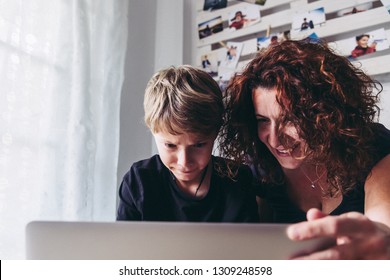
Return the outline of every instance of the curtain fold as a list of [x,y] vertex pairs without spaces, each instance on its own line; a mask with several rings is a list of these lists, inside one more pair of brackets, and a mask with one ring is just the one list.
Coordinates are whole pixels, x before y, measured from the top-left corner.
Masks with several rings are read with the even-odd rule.
[[31,220],[115,220],[116,177],[119,143],[119,115],[120,95],[123,83],[128,21],[128,0],[82,0],[64,1],[58,0],[0,1],[0,218],[0,259],[24,259],[25,226]]

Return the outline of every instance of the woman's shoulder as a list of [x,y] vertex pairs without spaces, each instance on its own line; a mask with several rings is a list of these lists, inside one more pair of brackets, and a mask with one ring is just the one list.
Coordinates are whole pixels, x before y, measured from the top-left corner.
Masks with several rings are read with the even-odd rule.
[[371,126],[372,131],[374,136],[373,139],[372,144],[375,150],[378,154],[379,158],[382,158],[390,153],[390,130],[386,128],[383,124],[377,123],[373,123]]
[[386,140],[390,139],[390,130],[384,125],[380,123],[372,123],[371,125],[371,129],[375,132],[378,139],[381,140]]

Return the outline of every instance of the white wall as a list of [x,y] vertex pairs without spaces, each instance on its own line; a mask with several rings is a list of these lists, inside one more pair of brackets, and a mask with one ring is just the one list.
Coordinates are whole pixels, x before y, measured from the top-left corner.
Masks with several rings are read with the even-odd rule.
[[373,77],[383,84],[383,91],[380,95],[380,101],[379,106],[381,109],[379,119],[379,121],[383,124],[389,129],[390,129],[390,73],[388,74],[382,75],[377,77]]
[[[300,11],[305,11],[320,7],[324,7],[327,14],[334,14],[340,10],[362,3],[372,2],[374,8],[363,13],[341,17],[329,18],[325,24],[315,29],[316,34],[320,37],[325,39],[340,53],[344,53],[343,46],[343,42],[350,39],[354,40],[354,35],[377,29],[384,28],[388,39],[390,36],[390,18],[386,9],[380,5],[379,1],[369,0],[348,0],[342,1],[326,0],[316,1],[302,0],[298,1],[286,0],[274,0],[272,1],[267,1],[265,6],[257,5],[253,5],[261,10],[259,12],[268,11],[259,23],[237,31],[232,32],[227,29],[221,32],[199,40],[196,33],[192,38],[191,44],[189,47],[192,51],[192,64],[200,65],[200,55],[205,53],[218,52],[217,47],[211,45],[221,41],[226,42],[239,42],[244,43],[242,54],[245,60],[239,62],[237,68],[239,69],[249,61],[248,57],[255,55],[256,45],[251,45],[257,36],[265,36],[265,31],[269,28],[278,32],[288,29],[284,27],[291,25],[294,13]],[[372,76],[383,83],[384,89],[380,96],[381,100],[379,105],[381,109],[380,121],[390,129],[390,50],[385,50],[358,60],[354,62],[369,74],[379,76]],[[192,30],[187,32],[193,33],[198,23],[221,15],[223,20],[227,21],[229,12],[238,10],[238,7],[245,7],[248,3],[231,0],[229,0],[227,8],[210,11],[203,11],[203,6],[204,0],[194,0],[188,8],[192,13],[192,17],[186,21],[192,21]],[[300,32],[291,37],[296,39],[303,38],[309,34]],[[283,30],[277,29],[283,25]],[[223,53],[226,51],[221,47]]]
[[[161,68],[173,65],[183,64],[183,0],[129,0],[129,11],[128,48],[126,56],[125,75],[125,79],[123,87],[121,100],[120,125],[120,140],[117,179],[119,185],[123,176],[134,162],[149,157],[156,152],[153,139],[143,120],[144,113],[143,108],[143,99],[145,87],[148,81],[155,71]],[[192,0],[184,0],[187,2]]]
[[149,144],[151,140],[149,132],[147,128],[143,123],[143,93],[147,82],[154,71],[155,47],[155,35],[156,29],[155,25],[156,11],[156,0],[150,0],[146,1],[140,0],[130,0],[128,15],[129,19],[128,38],[128,48],[126,56],[125,73],[125,78],[121,97],[120,128],[120,141],[118,165],[118,185],[121,181],[123,176],[134,161],[150,156],[151,152],[151,145]]

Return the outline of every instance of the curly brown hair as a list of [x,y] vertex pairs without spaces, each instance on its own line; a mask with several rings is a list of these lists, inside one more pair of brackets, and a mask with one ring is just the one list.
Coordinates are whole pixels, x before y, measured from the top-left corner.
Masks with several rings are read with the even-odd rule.
[[304,40],[298,41],[288,40],[263,50],[246,66],[243,72],[235,75],[230,82],[225,93],[227,106],[226,117],[227,121],[219,141],[220,155],[233,159],[237,163],[245,163],[250,164],[263,171],[262,183],[283,184],[285,179],[279,164],[263,143],[257,137],[257,126],[252,99],[252,93],[256,88],[277,89],[277,101],[280,105],[283,114],[280,118],[279,136],[282,143],[287,143],[280,132],[288,125],[294,125],[298,132],[299,137],[308,143],[306,157],[314,164],[324,164],[327,170],[327,177],[330,187],[327,193],[331,194],[340,191],[344,194],[353,188],[357,182],[363,182],[368,175],[375,161],[372,154],[374,148],[372,124],[380,110],[377,105],[379,94],[382,90],[382,85],[368,76],[359,68],[355,66],[346,58],[337,54],[323,42],[314,43]]

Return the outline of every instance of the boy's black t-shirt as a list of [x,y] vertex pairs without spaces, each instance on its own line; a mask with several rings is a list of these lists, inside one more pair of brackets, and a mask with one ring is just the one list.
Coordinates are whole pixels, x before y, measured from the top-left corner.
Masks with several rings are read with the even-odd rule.
[[[158,154],[153,157],[134,163],[128,173],[126,173],[120,186],[119,193],[120,200],[117,213],[117,220],[165,221],[211,222],[259,222],[256,198],[251,186],[252,180],[252,175],[249,167],[244,166],[240,167],[237,179],[233,181],[227,177],[220,177],[213,167],[209,191],[205,197],[201,199],[190,197],[179,190],[172,175],[162,162]],[[217,162],[222,163],[225,161],[221,158],[212,156],[213,164]]]

